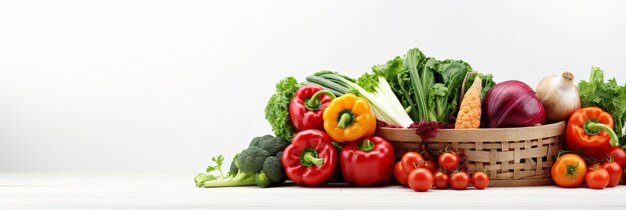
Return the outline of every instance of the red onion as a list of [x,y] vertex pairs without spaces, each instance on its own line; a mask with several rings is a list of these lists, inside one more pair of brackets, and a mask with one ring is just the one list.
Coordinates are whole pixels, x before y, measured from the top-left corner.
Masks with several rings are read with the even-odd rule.
[[507,127],[515,127],[532,126],[538,124],[544,124],[546,120],[546,114],[543,106],[541,102],[530,87],[524,83],[519,81],[511,80],[509,81],[501,82],[492,87],[485,96],[483,104],[484,122],[484,127],[494,128]]

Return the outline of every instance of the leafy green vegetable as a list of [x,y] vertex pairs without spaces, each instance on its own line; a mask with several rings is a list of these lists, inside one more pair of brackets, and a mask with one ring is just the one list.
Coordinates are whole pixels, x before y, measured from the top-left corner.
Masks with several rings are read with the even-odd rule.
[[411,84],[410,79],[410,75],[406,70],[405,59],[398,56],[393,59],[387,62],[386,64],[376,65],[371,69],[375,74],[383,76],[389,83],[390,86],[395,95],[397,96],[401,104],[408,113],[411,118],[415,121],[418,114],[418,109],[414,108],[416,105],[413,99],[415,93]]
[[620,86],[614,78],[605,82],[603,71],[597,67],[592,67],[589,81],[581,81],[578,85],[580,95],[583,107],[593,106],[597,106],[601,108],[605,111],[611,114],[614,120],[614,130],[620,139],[620,145],[626,146],[626,138],[624,130],[624,126],[626,119],[626,85]]
[[[253,138],[249,147],[240,153],[236,154],[230,166],[230,170],[225,177],[222,172],[222,168],[224,157],[220,155],[211,159],[216,164],[208,166],[205,173],[199,174],[193,179],[198,187],[225,187],[255,185],[262,187],[267,187],[274,184],[278,184],[284,182],[286,176],[283,169],[281,158],[284,150],[288,143],[281,138],[268,135]],[[214,173],[219,171],[219,174]]]
[[434,121],[445,121],[450,116],[445,116],[448,106],[448,95],[450,94],[448,89],[445,85],[440,83],[435,83],[431,88],[428,95],[427,103],[429,118],[432,119],[437,119]]
[[265,108],[265,117],[270,124],[275,135],[284,139],[290,142],[294,135],[296,131],[290,119],[289,112],[289,104],[296,92],[299,87],[298,83],[296,79],[292,77],[287,77],[277,83],[275,93],[272,95]]
[[[450,118],[455,114],[458,108],[461,87],[467,74],[469,85],[477,74],[468,74],[473,71],[470,65],[461,60],[444,60],[440,61],[430,57],[425,56],[419,49],[415,48],[408,51],[404,57],[396,57],[385,64],[381,65],[377,65],[372,68],[375,74],[384,76],[389,83],[393,91],[398,97],[401,103],[409,113],[410,117],[415,121],[424,122],[436,122],[449,123]],[[484,86],[483,91],[483,96],[495,83],[491,74],[487,75],[479,74],[482,78]]]
[[216,163],[216,165],[215,166],[209,165],[206,170],[207,173],[211,173],[213,171],[218,170],[220,175],[220,177],[224,177],[224,175],[222,171],[222,167],[224,159],[223,155],[220,155],[216,157],[212,157],[212,161]]
[[[437,104],[436,121],[447,123],[450,117],[455,115],[458,106],[460,101],[460,89],[467,74],[468,73],[473,71],[469,64],[461,60],[445,60],[438,63],[436,70],[439,76],[437,82],[440,84],[445,84],[443,85],[449,89],[445,97],[445,101],[443,98],[441,103]],[[468,89],[470,85],[466,85]],[[495,83],[493,80],[490,82]],[[471,80],[473,82],[473,76]],[[466,84],[472,84],[471,82]]]
[[481,99],[484,99],[485,96],[488,91],[496,84],[494,80],[493,79],[493,75],[491,74],[486,74],[479,73],[475,74],[469,75],[469,77],[465,87],[465,93],[469,88],[471,85],[468,84],[473,84],[473,82],[476,76],[478,76],[481,78],[482,82]]
[[430,79],[435,77],[434,76],[431,69],[425,67],[426,62],[427,58],[419,49],[415,48],[408,51],[405,57],[406,61],[407,69],[405,70],[409,72],[410,81],[414,94],[415,107],[417,110],[417,115],[413,119],[416,121],[435,121],[434,119],[430,119],[428,111],[427,102],[427,98],[432,85],[430,85],[435,83]]

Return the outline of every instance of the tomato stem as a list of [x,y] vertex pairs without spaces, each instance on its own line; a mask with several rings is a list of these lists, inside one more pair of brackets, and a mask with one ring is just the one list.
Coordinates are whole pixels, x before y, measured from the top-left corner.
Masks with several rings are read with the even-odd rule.
[[417,164],[414,162],[412,162],[413,165],[415,169],[418,169],[424,161],[422,160],[420,160]]
[[576,162],[576,165],[570,164],[566,165],[567,174],[566,172],[565,177],[570,176],[572,177],[572,181],[574,181],[574,175],[578,173],[576,170],[576,169],[579,165],[579,162]]

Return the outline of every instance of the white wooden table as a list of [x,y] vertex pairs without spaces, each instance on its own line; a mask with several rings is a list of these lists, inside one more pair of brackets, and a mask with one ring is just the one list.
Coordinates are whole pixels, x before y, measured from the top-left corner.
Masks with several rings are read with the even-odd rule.
[[331,186],[320,188],[305,188],[294,186],[279,187],[262,189],[257,187],[218,188],[208,189],[195,187],[192,180],[195,174],[81,174],[27,173],[0,173],[0,209],[67,209],[76,208],[99,209],[273,209],[314,209],[318,210],[335,209],[401,209],[422,210],[425,206],[429,209],[490,209],[516,208],[557,209],[570,209],[584,206],[594,209],[626,209],[626,186],[602,190],[591,190],[586,188],[572,189],[564,189],[552,186],[541,187],[489,188],[485,190],[467,190],[463,191],[447,190],[432,190],[426,193],[417,193],[405,188],[394,186],[379,188],[351,188],[339,186]]

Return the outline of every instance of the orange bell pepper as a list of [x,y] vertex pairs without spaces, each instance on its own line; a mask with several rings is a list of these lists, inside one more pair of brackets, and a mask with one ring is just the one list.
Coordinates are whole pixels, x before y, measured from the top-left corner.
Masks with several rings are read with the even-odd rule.
[[353,94],[346,94],[333,100],[324,111],[323,116],[325,130],[332,139],[337,142],[342,142],[353,141],[365,136],[370,136],[374,134],[376,127],[376,120],[375,115],[368,102],[366,99],[358,97]]
[[587,107],[576,110],[570,117],[566,131],[566,147],[571,151],[582,150],[583,153],[597,159],[602,160],[604,159],[604,150],[611,146],[616,146],[619,144],[619,140],[613,129],[614,121],[611,115],[598,107]]

